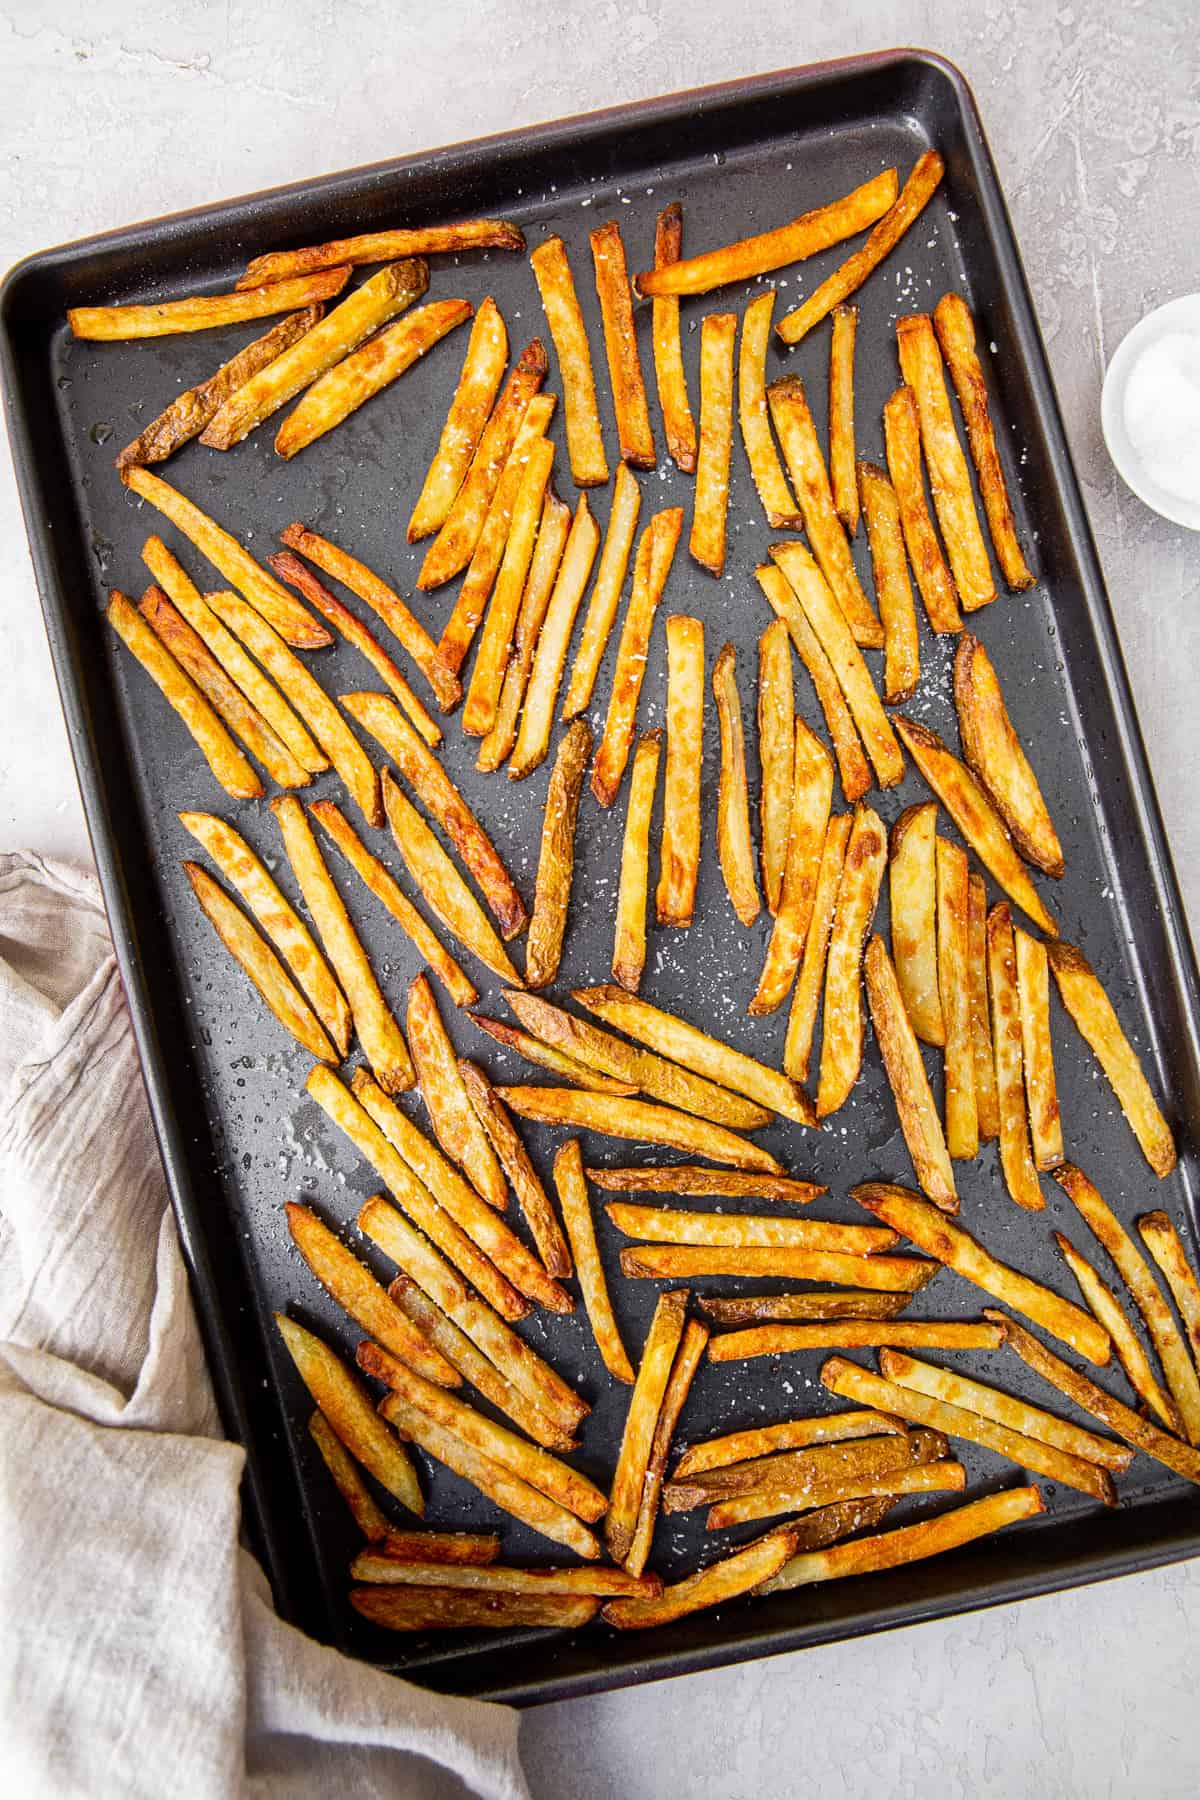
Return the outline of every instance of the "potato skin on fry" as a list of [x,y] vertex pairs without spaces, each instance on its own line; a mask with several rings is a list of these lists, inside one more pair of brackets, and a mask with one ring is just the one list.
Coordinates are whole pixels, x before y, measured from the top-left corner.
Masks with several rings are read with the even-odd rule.
[[618,221],[612,220],[590,233],[597,294],[600,302],[606,350],[622,459],[636,467],[647,470],[656,467],[656,457],[638,351],[635,323],[623,241]]
[[[669,452],[682,473],[695,473],[697,438],[689,403],[680,345],[680,304],[677,296],[661,296],[654,299],[652,310],[653,351],[658,394]],[[656,222],[655,245],[655,269],[663,269],[680,261],[682,240],[682,207],[676,200],[661,211]]]
[[1062,877],[1065,867],[1062,849],[1037,781],[1010,720],[996,673],[984,647],[972,634],[963,633],[954,661],[954,693],[964,757],[995,805],[1022,856],[1056,880]]
[[478,219],[427,228],[384,230],[299,249],[264,254],[252,260],[238,283],[238,288],[279,281],[294,274],[304,274],[336,265],[357,265],[491,247],[517,251],[525,247],[525,238],[518,226],[504,220]]
[[558,972],[567,925],[575,856],[575,833],[584,776],[593,745],[592,729],[582,719],[574,721],[560,743],[547,792],[533,911],[530,918],[527,942],[525,979],[528,988],[548,986]]
[[861,966],[864,943],[875,913],[886,859],[886,831],[874,810],[860,803],[856,810],[845,856],[828,951],[825,982],[824,1025],[817,1099],[817,1115],[822,1119],[838,1109],[850,1095],[860,1070],[864,1035],[861,990]]
[[905,1007],[896,975],[882,938],[876,934],[868,945],[865,958],[866,983],[873,1025],[897,1108],[901,1128],[923,1191],[943,1211],[956,1212],[959,1206],[952,1167],[915,1036]]

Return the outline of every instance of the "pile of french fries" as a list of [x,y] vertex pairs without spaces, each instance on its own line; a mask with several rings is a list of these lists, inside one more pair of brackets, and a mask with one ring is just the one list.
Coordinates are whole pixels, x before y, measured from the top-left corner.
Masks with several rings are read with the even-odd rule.
[[[387,231],[255,258],[231,294],[71,312],[76,336],[113,341],[279,319],[175,401],[116,459],[123,482],[215,573],[202,588],[158,535],[141,547],[151,581],[137,603],[114,589],[107,618],[191,735],[228,802],[264,809],[179,814],[204,860],[183,863],[196,899],[228,953],[311,1062],[303,1089],[379,1180],[347,1237],[307,1202],[285,1208],[291,1243],[360,1337],[351,1357],[282,1312],[278,1330],[312,1402],[311,1439],[364,1541],[348,1571],[356,1611],[389,1630],[662,1625],[723,1601],[911,1563],[1042,1512],[1041,1489],[1019,1485],[879,1530],[905,1497],[965,1491],[957,1440],[1107,1506],[1136,1451],[1200,1483],[1200,1288],[1176,1227],[1160,1208],[1137,1220],[1141,1249],[1069,1151],[1056,1088],[1051,986],[1095,1057],[1156,1176],[1174,1168],[1173,1135],[1097,974],[1060,932],[1033,876],[1062,877],[1064,850],[986,647],[962,621],[1009,589],[1029,587],[968,308],[956,292],[895,324],[900,381],[878,420],[879,461],[857,453],[855,293],[919,218],[944,176],[933,150],[900,182],[894,168],[771,231],[685,257],[680,203],[659,213],[649,269],[633,274],[618,221],[592,230],[586,250],[548,235],[528,258],[552,350],[536,337],[515,356],[495,299],[428,299],[432,259],[482,249],[522,253],[523,232],[500,219]],[[274,440],[285,461],[346,422],[468,319],[470,336],[436,449],[407,519],[407,542],[427,544],[412,600],[345,545],[296,520],[264,562],[152,468],[192,441],[226,453],[294,400]],[[777,1064],[757,1059],[644,996],[652,860],[656,927],[692,925],[706,824],[714,816],[718,866],[739,928],[770,920],[746,1012],[781,1018]],[[730,642],[711,661],[701,620],[665,605],[687,523],[680,505],[643,515],[643,482],[659,455],[638,340],[642,298],[666,455],[695,483],[685,553],[716,578],[725,574],[734,416],[769,532],[755,577],[767,605],[751,697]],[[810,1216],[825,1187],[788,1170],[753,1134],[775,1122],[813,1132],[847,1103],[859,1078],[871,1027],[918,1188],[860,1182],[856,1223]],[[684,311],[696,297],[791,266],[865,231],[862,243],[774,328],[792,346],[830,319],[827,448],[797,373],[767,381],[775,289],[699,318],[699,387],[689,395],[682,352]],[[701,1367],[807,1354],[845,1410],[797,1415],[678,1447]],[[1080,1297],[1072,1301],[999,1260],[961,1223],[956,1174],[998,1140],[996,1205],[1045,1210],[1048,1173],[1071,1205],[1073,1231],[1052,1234]],[[601,810],[625,803],[609,980],[549,999],[578,910],[573,867],[585,787]],[[520,782],[551,758],[531,900],[443,761],[446,721],[457,709],[480,768]],[[575,1284],[597,1354],[586,1384],[628,1387],[626,1423],[606,1491],[572,1462],[591,1404],[517,1328],[535,1312],[571,1313]],[[577,1560],[538,1568],[502,1562],[500,1535],[425,1526],[424,1458]],[[658,1516],[701,1507],[709,1532],[768,1526],[670,1585],[650,1570]],[[888,713],[923,693],[918,597],[930,632],[953,635],[957,752],[915,716]],[[1015,1357],[1092,1422],[1086,1426],[915,1351]],[[373,903],[405,934],[422,966],[400,1003],[365,950],[354,912]],[[902,1317],[944,1267],[994,1301],[974,1319]],[[331,695],[312,671],[336,638],[357,652],[379,685]],[[667,1281],[645,1340],[633,1343],[609,1282]],[[612,1166],[586,1160],[580,1134],[670,1152],[675,1160]],[[906,779],[906,755],[930,792],[887,824],[868,795]],[[1089,1365],[1119,1365],[1136,1410],[1045,1345],[1015,1314]],[[665,729],[638,725],[663,613]],[[709,679],[721,756],[715,807],[701,790]],[[541,1081],[497,1082],[482,1060],[490,1042],[542,1074]],[[576,286],[590,252],[603,340],[590,340]],[[536,1125],[565,1129],[545,1180],[525,1136]],[[574,508],[554,489],[559,399]],[[442,1016],[449,1003],[481,1034],[466,1058]],[[701,1284],[730,1276],[785,1290],[713,1295]],[[796,708],[794,651],[818,702],[811,719]],[[607,436],[595,375],[602,348],[616,437]],[[600,1250],[610,1230],[627,1240],[615,1266]],[[1090,1233],[1126,1295],[1085,1252]],[[588,495],[613,483],[604,524]],[[305,793],[331,770],[340,792]],[[612,644],[607,703],[596,691]]]

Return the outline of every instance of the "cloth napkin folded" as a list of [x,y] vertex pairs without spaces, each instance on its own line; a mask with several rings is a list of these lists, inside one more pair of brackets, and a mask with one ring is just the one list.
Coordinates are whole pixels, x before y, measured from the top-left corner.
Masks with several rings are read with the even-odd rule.
[[26,853],[0,856],[0,1685],[0,1793],[15,1795],[376,1795],[529,1800],[517,1755],[517,1714],[506,1708],[434,1695],[321,1647],[276,1618],[263,1573],[238,1542],[242,1449],[222,1439],[104,914],[92,877]]

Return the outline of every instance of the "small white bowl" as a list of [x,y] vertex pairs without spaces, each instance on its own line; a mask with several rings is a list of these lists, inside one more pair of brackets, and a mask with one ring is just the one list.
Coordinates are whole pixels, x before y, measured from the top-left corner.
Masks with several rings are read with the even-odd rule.
[[1131,329],[1112,356],[1104,379],[1101,401],[1102,431],[1111,459],[1125,483],[1148,507],[1174,523],[1200,532],[1200,501],[1191,501],[1163,488],[1148,472],[1125,426],[1125,399],[1128,380],[1135,363],[1148,346],[1171,333],[1183,332],[1200,337],[1200,293],[1181,297],[1156,308]]

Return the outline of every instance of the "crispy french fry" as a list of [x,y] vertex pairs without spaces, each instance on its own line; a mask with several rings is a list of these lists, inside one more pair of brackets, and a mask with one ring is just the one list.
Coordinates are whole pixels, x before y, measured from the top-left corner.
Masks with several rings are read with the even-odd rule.
[[68,308],[68,322],[74,338],[103,341],[140,339],[207,330],[316,305],[339,294],[349,277],[349,268],[344,265],[285,281],[251,286],[235,292],[156,303]]
[[936,633],[956,633],[963,629],[956,585],[947,565],[928,510],[922,468],[920,429],[916,399],[910,387],[903,385],[890,396],[884,407],[884,435],[888,471],[896,498],[906,547],[930,627]]
[[[577,613],[599,544],[599,533],[584,493],[579,499],[546,614],[534,648],[517,737],[508,768],[509,780],[522,779],[539,766],[547,752],[561,677]],[[620,468],[617,477],[618,489],[621,481]]]
[[783,1061],[784,1073],[799,1084],[808,1080],[814,1030],[825,979],[827,952],[853,819],[848,813],[830,819],[824,839],[804,951],[790,1006]]
[[624,1235],[645,1241],[738,1248],[747,1247],[809,1249],[867,1255],[891,1248],[897,1241],[896,1233],[887,1229],[804,1219],[783,1218],[776,1215],[731,1214],[649,1206],[614,1200],[604,1207],[611,1221]]
[[1023,1052],[1024,1076],[1033,1159],[1037,1170],[1052,1170],[1065,1159],[1050,1032],[1048,959],[1045,945],[1018,927],[1014,929],[1015,963]]
[[551,236],[536,247],[529,257],[559,362],[563,390],[565,423],[569,460],[577,487],[603,485],[610,477],[598,410],[590,349],[573,277],[561,237]]
[[659,925],[690,926],[693,917],[701,844],[701,788],[704,720],[704,630],[702,622],[691,615],[671,615],[666,622],[668,672],[667,695],[667,740],[659,879],[656,890],[656,914]]
[[542,436],[528,446],[513,502],[508,533],[487,612],[464,705],[462,722],[464,732],[472,736],[485,737],[494,723],[526,579],[528,575],[555,452],[554,444]]
[[266,253],[252,260],[238,283],[239,287],[278,281],[295,274],[306,274],[335,265],[357,265],[390,261],[397,258],[452,253],[467,250],[497,248],[520,251],[526,244],[520,228],[504,220],[480,219],[457,222],[446,226],[383,230],[303,248]]
[[[890,1495],[871,1498],[836,1502],[785,1522],[784,1526],[775,1526],[768,1536],[787,1529],[795,1545],[794,1561],[797,1556],[821,1550],[859,1531],[868,1530],[879,1524],[900,1501],[901,1495]],[[772,1582],[762,1584],[755,1592],[765,1594],[774,1591]]]
[[709,1337],[708,1327],[692,1318],[686,1323],[660,1407],[643,1484],[634,1534],[625,1562],[626,1571],[633,1576],[641,1577],[650,1550],[662,1492],[666,1465],[674,1432]]
[[718,1605],[749,1592],[778,1573],[794,1550],[795,1538],[789,1534],[770,1534],[712,1565],[664,1589],[660,1599],[619,1598],[604,1605],[601,1615],[607,1623],[621,1630],[644,1629],[668,1624],[697,1611]]
[[536,542],[514,629],[512,653],[506,666],[495,719],[480,748],[476,766],[481,772],[491,772],[500,767],[515,745],[521,709],[540,633],[547,613],[570,528],[572,514],[551,490],[546,491]]
[[777,616],[759,637],[757,721],[760,770],[760,826],[763,885],[768,911],[774,916],[778,911],[787,856],[793,799],[795,707],[790,647],[786,622]]
[[360,1552],[351,1567],[351,1579],[383,1585],[440,1588],[448,1590],[521,1594],[656,1595],[662,1588],[657,1576],[638,1578],[624,1571],[605,1568],[531,1569],[496,1563],[481,1566],[434,1561],[423,1563],[401,1561],[382,1551]]
[[889,865],[892,953],[907,1014],[918,1038],[939,1048],[945,1044],[945,1026],[939,986],[936,871],[937,802],[926,802],[906,808],[891,828]]
[[815,1123],[811,1103],[789,1078],[667,1012],[614,986],[574,989],[572,997],[587,1010],[650,1049],[704,1077],[804,1126]]
[[720,734],[721,758],[718,799],[718,852],[726,888],[733,909],[742,924],[749,927],[759,915],[760,905],[751,832],[743,721],[736,679],[736,650],[731,643],[724,646],[714,666],[712,680]]
[[[851,1196],[929,1255],[1039,1325],[1093,1363],[1102,1364],[1109,1360],[1110,1344],[1106,1332],[1091,1315],[1039,1283],[998,1261],[961,1226],[951,1221],[933,1205],[910,1190],[888,1183],[865,1183],[851,1189]],[[985,1316],[993,1319],[997,1315],[985,1309]]]
[[634,1095],[637,1091],[636,1084],[610,1078],[536,1036],[501,1021],[476,1013],[471,1013],[473,1023],[500,1044],[536,1066],[541,1067],[586,1090],[613,1095]]
[[621,631],[605,729],[597,752],[590,785],[595,799],[606,808],[612,805],[621,785],[636,726],[636,717],[654,619],[672,564],[682,525],[682,508],[673,508],[656,514],[642,534],[636,557],[632,590]]
[[840,304],[833,309],[830,364],[829,437],[829,473],[835,508],[848,536],[852,538],[857,530],[860,512],[859,486],[856,477],[854,414],[854,358],[858,313],[857,305]]
[[182,866],[197,900],[226,949],[242,969],[274,1016],[308,1052],[325,1062],[336,1063],[339,1055],[317,1016],[263,938],[215,880],[197,864],[185,861]]
[[1200,1285],[1189,1263],[1185,1249],[1173,1223],[1164,1211],[1157,1210],[1141,1216],[1137,1221],[1137,1226],[1145,1246],[1168,1283],[1191,1345],[1193,1357],[1200,1370]]
[[900,1125],[922,1190],[942,1211],[953,1213],[959,1209],[952,1165],[918,1045],[904,1002],[894,967],[882,938],[876,933],[868,944],[864,961],[866,984],[872,1021],[896,1105]]
[[780,900],[759,981],[746,1011],[753,1016],[775,1011],[789,995],[808,938],[828,828],[833,786],[833,765],[826,751],[798,713],[794,725],[793,792],[787,852]]
[[709,1277],[736,1276],[780,1280],[824,1281],[864,1289],[910,1294],[920,1289],[937,1269],[924,1259],[876,1254],[864,1257],[837,1252],[745,1248],[719,1249],[671,1244],[630,1247],[621,1251],[622,1273],[634,1278],[694,1280]]
[[767,1296],[755,1295],[729,1299],[700,1296],[699,1303],[717,1323],[732,1325],[798,1321],[804,1322],[846,1319],[883,1320],[894,1318],[911,1303],[912,1293],[893,1293],[841,1291]]
[[937,957],[945,1041],[944,1072],[945,1138],[951,1158],[973,1160],[978,1153],[979,1139],[971,1007],[972,1003],[969,958],[969,871],[966,853],[959,846],[938,835],[936,845]]
[[772,546],[771,555],[782,570],[827,657],[862,740],[881,788],[896,785],[904,776],[904,762],[891,725],[852,632],[830,587],[805,547],[797,541]]
[[1029,1210],[1042,1210],[1045,1204],[1031,1153],[1023,1064],[1022,1030],[1011,914],[1007,902],[992,907],[987,920],[989,994],[993,1028],[1001,1165],[1011,1199]]
[[592,1620],[600,1606],[599,1598],[558,1594],[477,1593],[437,1588],[427,1589],[368,1586],[350,1589],[349,1603],[370,1622],[384,1629],[424,1633],[440,1629],[461,1631],[492,1628],[508,1632],[520,1628],[540,1626],[562,1629],[576,1628]]
[[508,1179],[547,1273],[556,1278],[569,1278],[572,1272],[571,1256],[561,1227],[518,1131],[487,1077],[476,1064],[460,1058],[458,1068],[472,1106]]
[[575,859],[575,837],[581,789],[594,742],[591,729],[583,719],[575,720],[560,741],[547,791],[533,909],[528,930],[525,978],[529,988],[548,986],[558,973],[567,926]]
[[965,1470],[961,1464],[943,1458],[881,1476],[854,1477],[797,1495],[785,1483],[775,1488],[758,1490],[714,1504],[707,1514],[706,1529],[714,1530],[808,1508],[817,1509],[849,1500],[864,1500],[931,1492],[961,1492],[965,1485]]
[[646,919],[649,878],[649,838],[661,751],[662,732],[655,730],[642,735],[635,750],[622,846],[612,969],[614,980],[631,993],[637,993],[646,959]]
[[645,389],[638,353],[634,315],[623,240],[618,221],[612,220],[589,234],[600,306],[621,459],[640,469],[653,469],[657,463],[649,417]]
[[1137,1055],[1123,1031],[1107,994],[1084,955],[1076,947],[1057,943],[1048,947],[1048,956],[1062,1002],[1095,1055],[1153,1171],[1162,1178],[1175,1167],[1176,1155],[1173,1135],[1154,1098]]
[[522,1117],[544,1123],[563,1125],[638,1142],[659,1144],[744,1169],[760,1169],[772,1173],[782,1173],[780,1166],[770,1153],[723,1127],[667,1107],[607,1094],[544,1086],[503,1086],[497,1090],[507,1105]]
[[480,1195],[495,1209],[503,1211],[507,1202],[507,1188],[501,1166],[475,1114],[459,1074],[454,1049],[441,1020],[433,993],[424,975],[418,975],[409,988],[407,1012],[408,1033],[421,1090],[436,1136],[449,1156],[458,1163]]
[[462,484],[490,412],[504,372],[509,342],[503,318],[490,295],[479,306],[473,322],[467,352],[439,443],[409,521],[406,536],[413,544],[441,528]]
[[802,1204],[809,1202],[828,1190],[823,1186],[788,1176],[774,1176],[688,1165],[642,1168],[588,1168],[588,1179],[607,1192],[660,1192],[680,1195],[753,1198]]
[[[779,1453],[808,1448],[813,1445],[884,1436],[905,1436],[905,1426],[895,1418],[865,1408],[792,1419],[772,1425],[749,1428],[692,1445],[677,1463],[672,1480],[679,1483],[712,1470],[751,1464],[757,1459]],[[711,1303],[704,1299],[705,1310],[711,1310]]]
[[730,456],[732,446],[734,358],[737,324],[736,313],[708,314],[702,322],[700,356],[700,416],[698,457],[689,550],[693,558],[719,578],[724,573]]
[[389,1528],[384,1537],[375,1547],[375,1553],[393,1564],[432,1564],[479,1568],[495,1562],[500,1550],[500,1538],[494,1534],[443,1532],[424,1530],[396,1531]]
[[381,1543],[391,1532],[389,1521],[376,1502],[361,1475],[358,1468],[323,1413],[317,1407],[309,1420],[309,1433],[336,1486],[364,1537],[371,1543]]
[[561,716],[567,723],[588,707],[616,614],[632,548],[641,502],[640,487],[625,463],[617,467],[608,527]]
[[896,199],[898,184],[895,168],[887,169],[839,199],[800,216],[780,227],[634,277],[634,288],[643,298],[707,293],[717,287],[772,271],[804,259],[867,228],[883,217]]
[[744,314],[738,360],[738,413],[742,438],[754,483],[771,529],[800,529],[803,517],[791,492],[773,440],[766,395],[766,359],[776,292],[771,288],[750,301]]
[[896,326],[898,355],[903,379],[914,395],[934,505],[962,607],[972,612],[996,599],[996,591],[974,502],[967,465],[953,422],[941,358],[930,316],[919,313],[900,318]]
[[964,633],[955,656],[954,691],[964,758],[995,805],[1023,857],[1056,879],[1062,876],[1065,866],[1061,846],[1038,784],[1011,723],[996,673],[984,647],[973,634]]
[[1003,1330],[994,1324],[933,1321],[886,1321],[867,1319],[816,1323],[768,1324],[723,1334],[713,1339],[709,1347],[709,1360],[716,1362],[733,1362],[766,1355],[776,1355],[816,1349],[855,1349],[888,1347],[947,1349],[998,1349],[1003,1341]]
[[1051,939],[1058,936],[1058,927],[1036,891],[1000,817],[970,771],[925,724],[900,716],[895,725],[922,775],[952,817],[954,823],[1001,888]]
[[897,496],[885,472],[872,462],[862,461],[857,464],[858,487],[867,529],[876,594],[885,642],[884,696],[889,705],[907,701],[915,693],[920,674],[919,640],[915,604],[908,573],[905,545]]
[[886,832],[881,820],[871,808],[861,802],[855,811],[845,853],[826,960],[823,1029],[816,1110],[819,1119],[839,1109],[851,1092],[860,1072],[864,1031],[861,969],[865,941],[875,913],[886,860]]
[[939,184],[944,172],[943,158],[931,149],[919,157],[897,197],[893,187],[893,198],[864,243],[797,308],[785,316],[776,329],[785,343],[795,344],[862,285],[874,269],[885,260],[923,210]]
[[554,1180],[588,1319],[603,1362],[614,1379],[631,1385],[634,1380],[634,1373],[623,1344],[613,1311],[607,1283],[596,1240],[594,1224],[578,1140],[573,1138],[559,1148],[554,1160]]
[[[652,309],[652,341],[657,390],[669,452],[682,473],[695,473],[697,442],[695,426],[690,409],[681,352],[679,299],[675,296],[662,296],[654,299]],[[671,203],[657,215],[655,240],[655,269],[663,269],[680,262],[682,237],[682,208],[678,201]]]
[[785,624],[788,634],[814,686],[834,750],[845,800],[852,805],[871,787],[871,771],[852,716],[827,655],[781,568],[772,563],[757,566],[754,575],[777,618]]
[[686,1289],[661,1294],[646,1338],[624,1426],[621,1447],[611,1489],[609,1508],[604,1527],[607,1547],[614,1561],[623,1564],[632,1546],[657,1423],[670,1375],[685,1327],[688,1296]]
[[1149,1359],[1115,1294],[1064,1234],[1055,1231],[1055,1241],[1078,1285],[1084,1301],[1110,1335],[1115,1356],[1136,1394],[1170,1432],[1179,1437],[1187,1436],[1182,1416],[1174,1401],[1158,1382]]
[[413,1466],[402,1445],[376,1412],[363,1388],[337,1356],[320,1338],[280,1312],[273,1315],[286,1347],[314,1401],[343,1445],[389,1493],[411,1512],[422,1515],[424,1504]]
[[972,1056],[979,1138],[982,1142],[995,1139],[1000,1131],[987,972],[987,908],[986,887],[981,875],[970,873],[968,880],[968,942]]
[[[894,1431],[885,1433],[875,1428],[849,1439],[843,1430],[812,1446],[767,1454],[672,1483],[667,1510],[684,1510],[734,1497],[784,1489],[798,1507],[814,1495],[813,1506],[825,1503],[820,1496],[853,1480],[879,1477],[947,1457],[949,1446],[942,1432],[922,1429],[910,1432],[896,1419]],[[870,1412],[836,1416],[878,1418]]]
[[1007,586],[1020,591],[1033,586],[1035,579],[1026,562],[1018,540],[1009,497],[997,449],[982,369],[975,348],[975,328],[969,309],[960,295],[952,292],[943,296],[934,309],[933,320],[939,344],[958,396],[994,550]]

